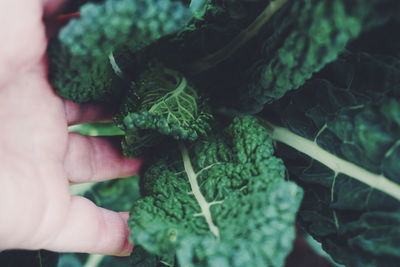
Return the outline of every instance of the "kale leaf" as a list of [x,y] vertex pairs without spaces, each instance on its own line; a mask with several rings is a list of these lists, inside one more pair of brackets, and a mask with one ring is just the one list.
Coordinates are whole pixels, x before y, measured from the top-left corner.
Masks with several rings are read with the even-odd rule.
[[253,117],[238,117],[224,130],[220,130],[208,137],[207,142],[198,141],[191,145],[180,144],[180,150],[169,153],[150,166],[143,176],[143,187],[145,198],[137,201],[132,209],[129,223],[132,241],[153,254],[164,256],[163,262],[176,258],[181,266],[283,266],[285,258],[292,248],[292,242],[295,236],[294,222],[303,191],[293,183],[285,181],[285,169],[281,160],[273,156],[274,151],[270,136],[260,123]]
[[62,97],[76,102],[101,101],[116,102],[121,90],[118,77],[121,73],[118,65],[115,61],[114,53],[118,53],[118,50],[128,47],[131,53],[138,51],[164,36],[173,33],[187,24],[192,15],[191,10],[184,7],[182,3],[166,0],[107,0],[100,3],[86,3],[80,9],[80,17],[71,20],[66,26],[62,28],[57,38],[49,48],[50,60],[50,80],[57,91]]
[[183,140],[194,141],[201,136],[205,136],[210,128],[209,122],[212,118],[210,111],[203,99],[199,96],[197,92],[181,73],[166,68],[159,64],[155,64],[142,74],[134,84],[132,89],[115,120],[122,128],[127,133],[123,144],[125,156],[136,156],[143,152],[144,148],[153,146],[160,141],[159,134],[170,136],[177,140]]
[[[296,92],[288,96],[266,109],[266,115],[274,111],[279,115],[281,123],[292,132],[311,141],[311,144],[330,153],[333,157],[320,153],[319,157],[310,158],[299,152],[304,151],[310,155],[311,149],[299,145],[298,151],[284,145],[278,147],[279,155],[284,159],[290,173],[305,190],[305,196],[300,213],[300,221],[310,234],[323,244],[323,248],[339,263],[354,267],[368,266],[373,267],[388,266],[397,266],[400,259],[398,247],[400,243],[398,224],[400,223],[400,174],[398,166],[400,159],[400,100],[400,62],[398,58],[366,55],[362,53],[345,53],[340,59],[328,66]],[[297,141],[293,138],[286,143],[293,147]],[[338,162],[342,160],[348,161],[349,166]],[[326,167],[318,162],[325,162]]]
[[305,0],[294,2],[280,12],[269,25],[271,35],[267,37],[262,48],[262,52],[258,55],[259,59],[248,69],[242,90],[242,101],[246,110],[256,110],[264,104],[280,98],[288,91],[298,88],[316,72],[320,71],[326,64],[335,60],[349,42],[355,38],[362,32],[381,25],[395,15],[399,9],[399,2],[387,0],[388,1],[336,0]]
[[49,78],[53,86],[61,97],[79,103],[90,101],[103,101],[109,98],[113,95],[117,95],[120,90],[118,77],[115,72],[110,63],[107,55],[97,57],[79,56],[73,55],[68,48],[57,41],[53,40],[50,45],[48,54],[50,58],[49,65],[50,73]]
[[181,3],[168,0],[107,0],[102,3],[87,3],[80,8],[80,18],[71,20],[69,24],[62,29],[59,35],[60,41],[70,50],[73,55],[85,55],[94,57],[108,55],[118,46],[129,44],[132,49],[137,51],[164,36],[172,33],[179,29],[187,23],[191,17],[190,10],[184,7]]

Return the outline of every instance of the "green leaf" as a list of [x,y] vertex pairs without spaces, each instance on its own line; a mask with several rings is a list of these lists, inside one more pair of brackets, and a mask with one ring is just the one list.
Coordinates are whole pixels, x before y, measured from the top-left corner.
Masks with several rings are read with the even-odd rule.
[[[354,267],[366,266],[371,267],[395,267],[400,260],[398,227],[400,211],[400,186],[398,162],[400,161],[400,124],[398,119],[400,107],[400,76],[399,59],[395,58],[346,53],[338,60],[330,65],[296,92],[291,94],[267,109],[265,114],[275,113],[287,129],[276,133],[274,138],[288,145],[280,146],[278,150],[284,160],[292,177],[295,177],[305,190],[305,196],[300,213],[301,222],[311,235],[322,243],[324,249],[339,263]],[[302,145],[302,136],[307,139],[307,145]]]
[[[304,0],[294,2],[271,22],[269,31],[271,32],[263,46],[263,51],[259,58],[247,72],[247,76],[242,93],[243,102],[248,105],[247,99],[252,99],[252,105],[269,103],[280,98],[288,91],[298,88],[316,72],[320,70],[327,64],[335,60],[349,42],[358,36],[362,32],[381,25],[393,16],[397,16],[393,10],[399,10],[399,5],[397,1],[387,1],[337,0]],[[255,110],[255,106],[248,106],[246,110]]]
[[112,67],[109,61],[108,55],[104,55],[95,57],[81,56],[73,55],[68,48],[56,40],[51,40],[48,50],[49,59],[49,68],[50,70],[49,79],[57,92],[63,98],[79,103],[91,101],[107,101],[114,100],[114,95],[118,95],[120,92],[119,80]]
[[87,3],[80,8],[80,18],[73,19],[60,31],[59,38],[61,43],[67,47],[73,55],[88,56],[96,57],[105,55],[108,56],[118,46],[129,44],[134,51],[139,50],[162,37],[178,30],[186,24],[191,16],[190,11],[178,2],[167,0],[107,0],[101,3]]
[[153,254],[169,258],[177,258],[179,265],[192,266],[283,266],[285,258],[292,248],[292,242],[295,236],[294,225],[295,215],[303,192],[295,184],[285,181],[285,169],[281,161],[273,156],[273,148],[270,137],[262,126],[252,117],[236,118],[232,124],[223,131],[208,137],[207,142],[200,141],[189,147],[182,144],[179,151],[168,153],[145,172],[143,178],[143,189],[146,197],[134,203],[129,222],[132,241]]
[[193,141],[206,134],[210,127],[208,121],[212,118],[209,109],[197,92],[181,73],[166,68],[158,64],[156,64],[143,73],[135,84],[133,89],[122,108],[121,112],[116,116],[115,120],[127,134],[123,143],[124,153],[127,156],[134,157],[147,148],[155,145],[161,141],[160,134],[172,137],[178,140],[186,140]]
[[139,188],[139,176],[132,176],[134,177],[117,179],[98,183],[91,187],[89,191],[85,192],[84,196],[90,199],[95,203],[101,207],[115,211],[127,211],[131,209],[133,202],[140,198],[141,194]]
[[88,2],[81,7],[79,18],[71,19],[68,24],[61,29],[57,39],[53,40],[49,48],[50,60],[50,81],[61,97],[79,103],[93,101],[115,102],[119,98],[123,85],[118,77],[123,76],[120,68],[115,61],[114,52],[118,55],[118,50],[129,48],[130,53],[137,52],[166,35],[171,34],[185,26],[192,16],[191,11],[179,2],[164,0],[107,0],[99,3]]

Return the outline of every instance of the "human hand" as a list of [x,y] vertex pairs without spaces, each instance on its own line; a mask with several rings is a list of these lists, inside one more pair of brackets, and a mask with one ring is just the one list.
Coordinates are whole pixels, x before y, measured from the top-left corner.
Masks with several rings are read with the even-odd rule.
[[68,132],[68,125],[78,123],[104,119],[110,115],[99,107],[90,104],[80,105],[60,99],[54,92],[47,79],[47,66],[45,56],[47,43],[46,30],[42,18],[55,12],[62,4],[62,0],[23,0],[21,1],[1,1],[0,6],[0,35],[3,39],[0,43],[0,118],[2,125],[0,135],[0,210],[1,214],[0,233],[0,249],[45,249],[63,252],[80,252],[119,255],[126,255],[131,251],[132,245],[128,243],[127,213],[120,213],[100,208],[89,200],[79,196],[71,196],[69,190],[70,183],[80,183],[106,180],[118,177],[126,177],[137,173],[140,163],[139,159],[126,159],[105,139],[97,137],[88,137]]

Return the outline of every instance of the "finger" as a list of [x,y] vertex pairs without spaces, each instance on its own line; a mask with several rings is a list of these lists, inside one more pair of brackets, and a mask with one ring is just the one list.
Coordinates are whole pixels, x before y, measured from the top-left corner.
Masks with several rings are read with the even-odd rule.
[[130,255],[133,245],[128,242],[129,232],[127,224],[128,213],[120,213],[101,208],[97,206],[88,199],[78,196],[73,196],[71,202],[68,214],[63,225],[59,230],[57,236],[44,246],[45,249],[61,252],[76,252],[125,256]]
[[24,73],[36,65],[41,61],[46,50],[46,38],[43,25],[42,16],[42,5],[39,1],[26,0],[22,1],[0,1],[0,34],[1,38],[0,45],[0,88],[5,84],[13,82],[19,74]]
[[90,137],[74,133],[70,133],[69,136],[67,152],[64,159],[64,167],[69,179],[71,183],[80,183],[102,181],[120,177],[128,177],[138,173],[141,163],[141,159],[129,159],[122,156],[117,146],[110,142],[109,138],[101,137]]
[[64,99],[65,114],[68,125],[90,122],[109,121],[113,118],[112,117],[113,112],[95,104],[78,104]]

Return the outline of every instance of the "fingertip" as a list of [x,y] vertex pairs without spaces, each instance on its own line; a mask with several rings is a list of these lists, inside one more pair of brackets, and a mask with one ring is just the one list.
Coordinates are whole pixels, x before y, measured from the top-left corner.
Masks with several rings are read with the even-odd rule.
[[123,219],[127,226],[126,228],[127,230],[127,234],[128,238],[126,238],[126,241],[123,247],[119,253],[114,255],[115,256],[129,256],[132,252],[134,246],[132,242],[129,239],[130,232],[128,224],[129,216],[129,212],[119,212],[120,215],[122,219]]
[[50,240],[43,247],[44,249],[62,252],[73,252],[99,254],[122,256],[126,256],[131,253],[133,246],[129,241],[128,214],[124,213],[116,212],[99,207],[89,200],[83,197],[77,196],[72,196],[71,203],[68,215],[65,219],[64,223],[55,237]]
[[130,213],[128,212],[119,212],[120,216],[125,220],[128,221]]
[[122,178],[126,178],[139,173],[142,166],[142,158],[124,158],[123,160],[122,169],[121,174],[122,172]]

